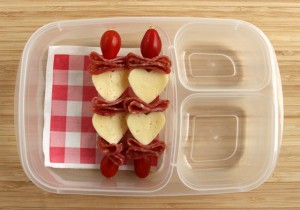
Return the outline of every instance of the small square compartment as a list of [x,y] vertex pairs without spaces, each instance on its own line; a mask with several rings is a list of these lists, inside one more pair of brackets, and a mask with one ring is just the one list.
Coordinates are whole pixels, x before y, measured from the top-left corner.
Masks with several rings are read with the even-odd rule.
[[270,135],[274,122],[269,120],[273,118],[271,105],[268,97],[262,94],[228,94],[215,94],[211,95],[207,94],[194,94],[185,99],[182,104],[180,113],[181,123],[180,137],[177,162],[177,168],[179,176],[182,181],[187,187],[200,191],[221,190],[225,190],[239,188],[253,184],[253,182],[259,180],[268,170],[268,166],[272,160],[272,153],[273,143]]
[[249,25],[236,22],[220,22],[216,21],[208,23],[200,22],[187,24],[177,31],[175,38],[174,45],[177,62],[178,76],[181,83],[187,88],[194,91],[209,90],[227,91],[230,90],[259,90],[266,86],[270,78],[270,61],[270,57],[267,53],[267,47],[265,42],[261,39],[261,35]]
[[245,128],[245,114],[242,109],[235,105],[224,105],[224,106],[217,104],[205,105],[198,107],[198,105],[191,106],[186,110],[187,114],[185,122],[188,128],[187,133],[185,136],[185,142],[184,151],[186,155],[186,160],[191,168],[196,169],[205,169],[209,168],[211,169],[223,167],[230,167],[236,163],[240,159],[244,144],[243,137]]
[[218,165],[225,165],[236,154],[237,150],[240,150],[238,141],[239,135],[239,125],[240,121],[238,116],[233,113],[232,115],[200,115],[190,116],[190,131],[192,139],[200,139],[200,142],[192,141],[190,149],[191,149],[189,158],[193,163],[198,164],[204,165],[212,167],[216,167]]

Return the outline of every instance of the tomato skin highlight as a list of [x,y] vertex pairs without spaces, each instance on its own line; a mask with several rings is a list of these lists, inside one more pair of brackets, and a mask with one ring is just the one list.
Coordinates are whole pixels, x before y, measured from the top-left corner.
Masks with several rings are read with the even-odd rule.
[[149,175],[151,166],[151,157],[147,156],[146,157],[142,157],[144,158],[134,160],[134,167],[136,175],[140,178],[145,178]]
[[113,30],[107,30],[102,36],[100,42],[100,46],[102,53],[103,57],[107,59],[112,59],[116,58],[119,51],[121,47],[121,38],[118,32],[117,32]]
[[153,58],[159,55],[161,51],[162,45],[162,43],[160,37],[158,33],[155,29],[151,28],[147,30],[141,42],[140,49],[141,47],[141,54],[146,58]]
[[118,164],[117,166],[114,162],[112,162],[108,156],[104,156],[101,161],[100,168],[100,172],[101,170],[102,175],[108,178],[110,178],[114,176],[117,172],[119,168]]

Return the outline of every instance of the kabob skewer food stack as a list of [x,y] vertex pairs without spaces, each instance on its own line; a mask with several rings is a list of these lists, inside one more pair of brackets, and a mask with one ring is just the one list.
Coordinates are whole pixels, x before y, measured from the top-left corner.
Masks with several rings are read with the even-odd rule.
[[165,117],[163,112],[168,108],[169,100],[161,100],[159,96],[166,86],[168,82],[171,64],[170,59],[166,56],[160,55],[162,43],[158,33],[155,29],[151,28],[146,31],[141,43],[140,48],[142,56],[130,52],[125,56],[117,56],[121,46],[121,37],[115,30],[108,30],[102,35],[100,43],[102,55],[95,52],[90,53],[90,64],[88,69],[92,76],[93,83],[99,94],[99,96],[93,98],[92,103],[94,115],[93,118],[93,125],[99,135],[97,142],[97,147],[103,155],[100,166],[101,173],[106,177],[111,178],[116,174],[120,166],[126,162],[126,159],[133,160],[135,173],[138,177],[143,178],[147,177],[150,172],[152,157],[158,158],[164,151],[166,147],[165,142],[157,138],[159,133],[165,124]]

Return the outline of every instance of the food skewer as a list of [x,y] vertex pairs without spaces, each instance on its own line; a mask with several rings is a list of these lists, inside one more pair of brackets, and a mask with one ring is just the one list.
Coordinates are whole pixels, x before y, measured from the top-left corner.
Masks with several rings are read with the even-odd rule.
[[[169,100],[160,100],[159,95],[164,89],[168,82],[170,70],[171,62],[167,56],[159,55],[161,51],[161,41],[159,35],[155,29],[151,28],[146,31],[140,45],[142,57],[131,52],[124,56],[117,56],[121,46],[121,39],[119,34],[113,30],[106,31],[101,38],[100,44],[102,56],[95,52],[90,53],[90,58],[91,62],[88,69],[92,76],[93,83],[101,97],[95,97],[92,101],[94,114],[93,119],[93,124],[100,137],[97,141],[97,147],[104,156],[101,161],[100,168],[101,173],[106,177],[111,178],[117,173],[119,166],[124,163],[125,158],[134,160],[134,167],[136,175],[141,178],[147,177],[150,172],[152,157],[157,157],[161,155],[165,149],[165,142],[158,140],[158,135],[165,123],[165,118],[163,112],[169,105]],[[129,128],[129,135],[125,134]],[[132,93],[128,93],[130,88]]]

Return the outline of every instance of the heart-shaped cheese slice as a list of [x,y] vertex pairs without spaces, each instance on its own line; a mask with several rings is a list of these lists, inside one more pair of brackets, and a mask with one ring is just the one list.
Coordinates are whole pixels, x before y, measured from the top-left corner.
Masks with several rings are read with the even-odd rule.
[[93,115],[92,122],[94,127],[99,135],[100,136],[104,139],[111,144],[115,143],[116,144],[120,141],[127,130],[128,128],[126,122],[126,113],[118,113],[112,116],[104,116],[96,114]]
[[163,127],[165,123],[165,117],[163,113],[161,112],[152,112],[148,114],[129,114],[127,117],[127,123],[128,127],[134,138],[140,142],[141,143],[145,145],[149,144],[158,134]]
[[143,69],[135,69],[130,72],[129,77],[128,79],[134,93],[142,100],[147,103],[149,103],[153,101],[164,89],[167,84],[169,79],[168,74],[160,73],[162,72],[151,71],[149,72]]
[[113,101],[119,98],[129,85],[128,79],[129,71],[124,69],[120,69],[116,70],[102,73],[98,75],[93,75],[92,78],[93,83],[95,87],[98,92],[105,100],[109,101]]

